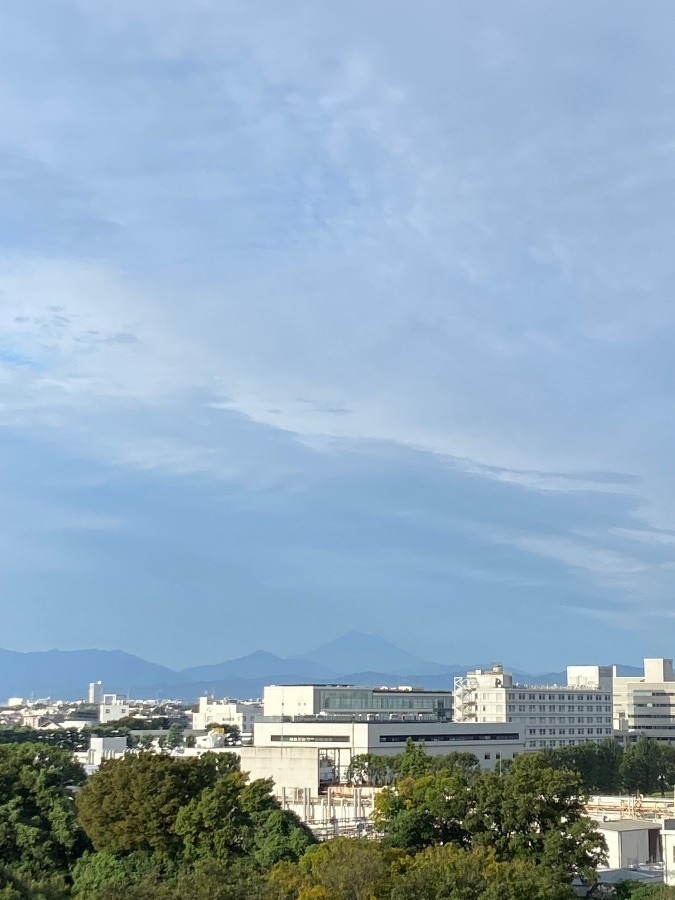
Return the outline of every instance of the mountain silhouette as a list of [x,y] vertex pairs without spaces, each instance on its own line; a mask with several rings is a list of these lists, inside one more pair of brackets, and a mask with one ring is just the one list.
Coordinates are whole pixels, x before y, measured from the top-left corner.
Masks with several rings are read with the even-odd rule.
[[[419,658],[375,634],[350,631],[304,654],[287,658],[262,650],[216,664],[196,666],[177,671],[119,650],[87,650],[22,652],[0,649],[0,698],[37,696],[73,700],[85,698],[89,682],[101,680],[106,691],[124,694],[137,699],[164,697],[191,701],[204,694],[245,698],[261,697],[264,684],[315,683],[327,682],[382,686],[395,686],[405,684],[439,690],[452,690],[454,676],[483,665],[440,664]],[[533,684],[565,683],[566,678],[564,671],[536,675],[507,667],[517,682]],[[619,666],[619,674],[642,675],[642,669],[630,666]]]
[[309,652],[301,655],[302,659],[327,666],[336,671],[374,671],[399,675],[434,675],[446,673],[453,667],[422,659],[411,654],[378,635],[356,631],[350,631],[332,640]]

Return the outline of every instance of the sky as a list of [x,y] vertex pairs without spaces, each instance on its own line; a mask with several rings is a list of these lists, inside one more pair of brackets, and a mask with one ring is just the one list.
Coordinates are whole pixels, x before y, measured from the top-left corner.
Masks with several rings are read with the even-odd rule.
[[264,649],[289,657],[353,629],[376,633],[425,658],[456,665],[496,660],[535,672],[575,663],[630,663],[675,652],[675,254],[675,20],[671,2],[460,0],[143,0],[108,2],[25,0],[0,8],[0,595],[4,615],[0,645],[12,650],[119,648],[174,667],[216,662]]

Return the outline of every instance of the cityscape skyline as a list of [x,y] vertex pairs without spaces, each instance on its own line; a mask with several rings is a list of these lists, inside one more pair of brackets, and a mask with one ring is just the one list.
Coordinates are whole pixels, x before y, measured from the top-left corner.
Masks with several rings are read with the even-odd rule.
[[285,657],[351,629],[376,633],[422,658],[463,663],[507,657],[529,671],[554,671],[572,659],[638,662],[644,654],[671,657],[675,612],[675,483],[670,416],[675,385],[672,253],[675,150],[673,19],[671,5],[541,3],[525,0],[472,5],[432,1],[424,17],[405,0],[256,2],[121,1],[110,6],[28,0],[0,9],[3,212],[0,236],[0,588],[5,604],[1,645],[12,650],[116,648],[177,668],[265,649]]

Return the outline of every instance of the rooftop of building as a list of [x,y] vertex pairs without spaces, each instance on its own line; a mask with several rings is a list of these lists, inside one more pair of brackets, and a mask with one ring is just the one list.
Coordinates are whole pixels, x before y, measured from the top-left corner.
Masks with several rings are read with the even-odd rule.
[[[457,725],[476,724],[472,723],[455,722],[448,717],[427,713],[419,713],[412,711],[407,712],[379,713],[358,712],[344,713],[323,713],[308,715],[282,716],[267,716],[260,720],[263,723],[304,723],[371,724],[420,723],[450,725]],[[511,723],[488,723],[492,725],[506,725]]]
[[621,819],[619,820],[613,820],[596,822],[596,827],[602,830],[607,831],[625,832],[657,829],[661,828],[660,822],[634,819]]
[[453,689],[450,685],[446,690],[434,689],[428,689],[421,686],[400,685],[398,686],[380,686],[337,683],[328,683],[313,682],[309,683],[293,683],[276,685],[275,683],[266,687],[289,688],[294,688],[301,687],[325,689],[346,689],[371,691],[375,693],[381,692],[392,693],[417,693],[447,695],[453,693]]

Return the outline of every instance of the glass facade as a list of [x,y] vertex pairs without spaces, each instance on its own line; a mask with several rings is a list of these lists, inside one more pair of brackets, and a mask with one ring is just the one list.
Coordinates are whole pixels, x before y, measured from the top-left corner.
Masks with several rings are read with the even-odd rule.
[[319,691],[319,706],[321,710],[329,711],[392,712],[415,711],[449,716],[452,702],[452,694],[440,695],[410,691],[381,691],[358,688],[341,689],[327,688]]

